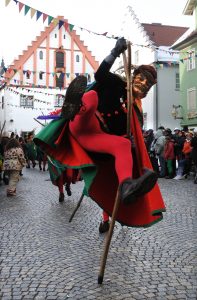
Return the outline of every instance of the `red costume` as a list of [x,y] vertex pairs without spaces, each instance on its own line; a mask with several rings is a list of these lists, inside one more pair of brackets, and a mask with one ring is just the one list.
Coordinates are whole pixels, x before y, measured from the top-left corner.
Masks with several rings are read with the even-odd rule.
[[115,158],[115,167],[118,178],[119,184],[125,179],[132,176],[133,162],[131,152],[131,142],[126,138],[114,135],[107,134],[102,131],[100,127],[100,124],[95,114],[97,109],[98,103],[98,97],[95,91],[91,90],[91,91],[85,93],[82,99],[83,105],[79,113],[75,117],[73,121],[70,121],[69,126],[70,131],[73,136],[84,149],[91,152],[110,154]]

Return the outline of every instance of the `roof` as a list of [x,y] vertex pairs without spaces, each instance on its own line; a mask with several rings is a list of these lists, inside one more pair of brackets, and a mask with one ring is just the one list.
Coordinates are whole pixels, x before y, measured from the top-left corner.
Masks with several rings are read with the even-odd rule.
[[163,25],[160,23],[151,23],[153,24],[142,23],[142,25],[150,38],[150,40],[154,42],[154,45],[158,47],[161,46],[170,46],[182,35],[188,30],[188,27],[184,27],[167,25]]
[[186,15],[192,15],[195,7],[196,5],[196,0],[188,0],[184,9],[183,14]]
[[196,30],[192,30],[194,31],[188,33],[188,35],[178,41],[172,46],[172,49],[176,49],[180,50],[191,45],[191,43],[197,42],[197,28]]

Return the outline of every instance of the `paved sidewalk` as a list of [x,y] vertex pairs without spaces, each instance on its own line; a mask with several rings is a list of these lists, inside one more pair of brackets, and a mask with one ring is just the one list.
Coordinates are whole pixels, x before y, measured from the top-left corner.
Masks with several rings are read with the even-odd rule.
[[6,198],[6,186],[1,183],[0,190],[0,300],[46,300],[83,300],[105,300],[130,300],[135,299],[168,300],[178,299],[197,300],[197,186],[193,182],[192,178],[179,181],[173,180],[159,179],[159,184],[168,210],[164,215],[164,220],[147,229],[141,228],[129,228],[116,224],[108,257],[103,284],[98,286],[97,280],[103,248],[104,235],[98,234],[98,227],[101,217],[101,209],[89,198],[85,197],[80,208],[70,224],[68,220],[80,197],[83,186],[82,182],[72,186],[72,196],[67,198],[63,203],[58,203],[58,189],[50,183],[48,172],[41,172],[37,169],[24,169],[24,175],[18,185],[17,196],[13,198]]

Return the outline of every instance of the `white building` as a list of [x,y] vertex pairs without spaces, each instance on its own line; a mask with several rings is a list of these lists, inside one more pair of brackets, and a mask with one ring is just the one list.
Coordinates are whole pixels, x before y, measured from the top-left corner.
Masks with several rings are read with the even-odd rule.
[[[52,22],[32,43],[12,64],[3,75],[7,83],[6,87],[0,93],[1,101],[2,105],[0,115],[1,129],[5,123],[4,131],[11,132],[15,132],[19,134],[23,132],[36,131],[40,130],[41,126],[35,119],[42,114],[48,114],[56,108],[61,107],[65,91],[71,80],[79,74],[83,74],[87,76],[89,83],[94,79],[94,73],[99,64],[80,38],[76,31],[69,27],[68,21],[61,17],[57,17],[58,23]],[[59,21],[61,21],[61,27]]]

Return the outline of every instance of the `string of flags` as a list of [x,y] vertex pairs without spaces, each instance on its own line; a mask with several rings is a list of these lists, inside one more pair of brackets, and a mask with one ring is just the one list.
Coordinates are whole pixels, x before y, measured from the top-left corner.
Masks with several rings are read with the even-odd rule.
[[[26,95],[21,93],[9,87],[5,88],[15,94],[20,95],[20,97],[24,97],[28,95]],[[36,100],[33,96],[32,98],[33,102],[37,102],[47,104],[45,105],[49,105],[52,103],[49,102],[37,99]]]
[[[36,21],[42,17],[43,23],[45,23],[47,19],[48,24],[49,26],[52,22],[56,27],[58,24],[58,28],[59,30],[62,26],[66,29],[64,30],[68,30],[71,32],[75,29],[79,29],[82,31],[86,31],[93,34],[101,36],[105,36],[106,38],[113,39],[118,39],[119,37],[108,32],[100,33],[90,30],[86,28],[77,26],[73,24],[69,23],[65,20],[60,20],[56,18],[38,10],[27,5],[17,0],[5,0],[5,6],[8,6],[11,1],[15,2],[15,3],[18,7],[19,13],[21,13],[23,9],[24,11],[24,16],[26,16],[30,11],[30,15],[32,19],[35,15],[36,17]],[[191,55],[192,51],[186,51],[182,52],[182,51],[169,50],[165,50],[160,48],[153,45],[144,45],[134,44],[132,43],[133,46],[144,47],[154,49],[154,51],[162,51],[168,53],[172,55],[177,54],[187,54]]]
[[4,89],[8,89],[12,87],[16,89],[17,90],[19,88],[29,93],[37,93],[42,94],[48,96],[56,96],[56,95],[64,97],[64,95],[62,94],[58,94],[54,95],[56,94],[51,94],[47,92],[39,91],[38,91],[34,89],[29,89],[27,88],[14,85],[8,85],[10,86],[6,86],[8,87]]
[[[19,109],[23,108],[24,109],[39,110],[43,110],[43,107],[39,108],[37,106],[37,108],[25,106],[15,105],[16,104],[7,103],[6,105],[17,108],[21,108]],[[53,111],[53,108],[44,108],[44,110],[51,111]]]

